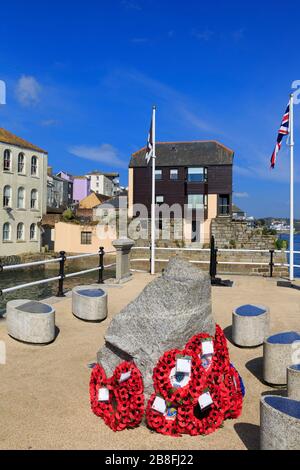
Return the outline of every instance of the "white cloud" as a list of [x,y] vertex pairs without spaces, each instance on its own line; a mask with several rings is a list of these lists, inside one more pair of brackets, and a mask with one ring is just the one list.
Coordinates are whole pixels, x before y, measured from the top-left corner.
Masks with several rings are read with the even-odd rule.
[[[275,183],[289,183],[290,179],[289,170],[289,162],[285,160],[278,162],[274,170],[270,169],[269,160],[266,158],[264,162],[257,161],[256,165],[253,165],[253,163],[246,167],[234,166],[234,174],[238,176],[242,176],[259,180],[271,181]],[[300,176],[298,168],[295,169],[294,180],[296,183],[300,182]]]
[[192,110],[195,106],[191,105],[190,100],[185,94],[179,92],[175,89],[158,80],[156,80],[138,71],[134,70],[119,69],[115,71],[116,75],[123,80],[126,79],[134,82],[149,90],[153,95],[153,96],[166,103],[169,109],[171,114],[178,117],[184,123],[206,134],[209,132],[213,134],[224,135],[224,133],[218,129],[206,118],[201,118],[199,113],[204,114],[204,109],[196,113]]
[[112,167],[119,167],[123,168],[127,167],[127,162],[123,161],[119,157],[118,151],[111,145],[105,143],[99,146],[88,146],[86,145],[72,146],[69,148],[69,152],[77,157],[99,162]]
[[235,41],[239,41],[243,39],[244,38],[245,30],[244,28],[240,28],[240,29],[233,31],[232,36]]
[[56,126],[59,122],[58,120],[52,119],[45,119],[47,120],[42,120],[40,123],[41,126],[45,127],[49,127]]
[[149,40],[148,38],[144,37],[136,37],[132,39],[131,38],[131,42],[135,44],[143,44],[148,42]]
[[234,197],[237,198],[248,198],[249,196],[250,195],[246,192],[234,192]]
[[16,91],[16,95],[17,99],[22,106],[29,106],[36,105],[40,100],[40,95],[42,88],[38,81],[32,76],[27,76],[23,75],[17,82]]
[[121,4],[125,7],[125,8],[135,10],[140,10],[142,9],[140,4],[136,1],[132,0],[122,0]]
[[207,29],[205,30],[200,32],[196,30],[193,30],[191,34],[192,34],[192,36],[199,40],[208,41],[215,35],[214,31],[212,31]]

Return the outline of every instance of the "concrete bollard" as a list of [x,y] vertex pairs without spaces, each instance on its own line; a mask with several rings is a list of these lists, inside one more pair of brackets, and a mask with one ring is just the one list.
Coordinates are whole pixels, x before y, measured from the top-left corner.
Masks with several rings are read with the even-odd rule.
[[294,364],[287,367],[287,385],[288,397],[294,400],[296,400],[300,401],[300,364]]
[[276,385],[283,385],[287,384],[287,367],[291,364],[294,351],[293,343],[300,340],[300,334],[294,331],[284,332],[273,335],[269,337],[264,341],[263,352],[263,378],[268,383]]
[[270,319],[269,310],[266,306],[246,304],[235,308],[232,313],[232,337],[235,344],[242,347],[252,347],[262,345],[269,332],[269,327]]
[[128,238],[124,237],[116,240],[111,243],[116,249],[116,283],[124,282],[130,279],[131,275],[130,270],[130,253],[131,249],[134,245],[134,241]]
[[46,344],[52,342],[55,337],[55,311],[52,306],[41,302],[27,300],[27,299],[10,300],[7,304],[7,331],[9,335],[15,339],[25,342],[35,344]]
[[88,321],[100,321],[104,320],[107,316],[107,294],[105,291],[94,285],[84,285],[73,288],[72,293],[72,312],[77,318]]
[[260,446],[261,450],[300,450],[300,402],[281,396],[267,395],[260,398]]

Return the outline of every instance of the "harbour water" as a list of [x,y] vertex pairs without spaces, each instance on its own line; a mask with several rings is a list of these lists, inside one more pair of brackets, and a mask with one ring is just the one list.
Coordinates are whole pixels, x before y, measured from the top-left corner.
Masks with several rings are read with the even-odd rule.
[[[18,299],[22,298],[27,299],[40,300],[57,295],[58,281],[53,282],[47,283],[18,290],[0,296],[0,317],[5,311],[6,303],[10,300]],[[10,287],[56,276],[56,273],[45,271],[41,269],[33,270],[26,270],[21,270],[7,271],[1,274],[0,275],[0,289],[2,289]],[[64,279],[64,290],[67,291],[73,288],[74,286],[82,284],[96,283],[98,278],[98,271],[82,275]],[[106,269],[104,278],[107,279],[115,276],[115,272],[112,270]]]
[[[300,251],[300,234],[296,234],[295,236],[294,234],[294,250],[296,251]],[[294,256],[294,264],[296,265],[300,265],[300,255],[299,253],[295,253]],[[279,238],[287,241],[287,242],[289,246],[289,234],[281,234],[279,237]],[[294,268],[294,273],[295,277],[300,278],[300,268]],[[287,255],[287,261],[289,264],[289,255]]]

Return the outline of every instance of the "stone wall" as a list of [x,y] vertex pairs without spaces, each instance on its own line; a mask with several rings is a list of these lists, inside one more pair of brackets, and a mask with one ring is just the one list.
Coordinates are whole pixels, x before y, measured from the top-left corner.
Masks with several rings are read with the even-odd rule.
[[[263,235],[261,229],[253,229],[247,226],[246,222],[240,221],[232,221],[228,219],[217,218],[212,221],[212,234],[215,238],[215,246],[219,249],[267,250],[267,253],[251,252],[219,252],[217,271],[220,274],[240,274],[269,276],[270,272],[270,255],[269,250],[274,250],[276,237],[272,235]],[[173,235],[170,240],[162,238],[162,231],[157,231],[161,238],[156,241],[157,250],[156,253],[156,259],[166,260],[175,255],[182,256],[192,261],[203,270],[208,271],[210,254],[209,251],[195,251],[181,250],[178,248],[189,247],[181,240],[174,240]],[[149,261],[150,251],[144,247],[149,247],[149,240],[138,240],[135,246],[140,248],[132,250],[131,259],[131,269],[149,270]],[[274,262],[281,265],[273,268],[273,273],[274,277],[288,276],[288,267],[282,266],[288,262],[284,252],[274,253]],[[166,261],[157,261],[156,267],[158,273],[166,266]],[[171,233],[177,228],[176,221],[171,221]],[[195,244],[188,244],[193,248],[201,248],[201,245]],[[148,261],[134,261],[135,258],[145,259]],[[170,250],[159,250],[164,247]]]
[[[231,251],[229,252],[219,252],[217,258],[218,262],[217,269],[217,274],[228,274],[256,275],[269,277],[270,271],[269,265],[270,259],[270,253],[258,253],[252,252],[244,253]],[[156,259],[165,260],[156,262],[156,272],[161,272],[166,265],[168,259],[176,255],[194,262],[194,265],[207,272],[209,271],[209,263],[210,255],[209,251],[183,251],[175,248],[171,250],[161,250],[157,247],[156,254]],[[131,269],[145,270],[149,271],[150,267],[149,258],[150,251],[142,247],[132,250],[131,257]],[[285,252],[274,253],[274,262],[281,265],[273,268],[273,277],[280,277],[288,275],[288,268],[282,265],[287,263]],[[147,261],[135,261],[135,259],[144,259]],[[239,263],[245,262],[246,264],[233,264],[234,262]],[[254,264],[247,264],[248,263],[256,263]]]
[[246,222],[242,221],[234,221],[217,218],[212,221],[211,228],[211,233],[215,239],[215,244],[217,248],[260,249],[274,249],[274,244],[277,236],[269,235],[263,235],[261,229],[255,229],[248,227]]

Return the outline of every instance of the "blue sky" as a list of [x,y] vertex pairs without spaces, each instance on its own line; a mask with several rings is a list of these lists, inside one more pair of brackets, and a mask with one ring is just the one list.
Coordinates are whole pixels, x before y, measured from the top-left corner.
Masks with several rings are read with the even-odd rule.
[[[0,44],[0,78],[7,83],[7,105],[0,108],[0,125],[48,150],[50,163],[56,172],[62,169],[79,175],[94,169],[120,171],[122,184],[127,184],[127,167],[130,154],[145,144],[150,121],[152,104],[157,104],[157,139],[161,141],[207,139],[217,139],[235,151],[234,200],[252,216],[289,216],[289,166],[287,146],[283,145],[275,171],[269,171],[269,159],[274,146],[280,121],[286,106],[293,81],[300,79],[299,54],[300,35],[298,20],[300,7],[298,2],[286,0],[283,5],[281,1],[242,1],[160,0],[103,0],[69,1],[65,0],[21,1],[12,0],[1,5]],[[299,191],[300,175],[300,105],[295,107],[295,169],[296,173],[295,200],[296,217],[300,217]]]

